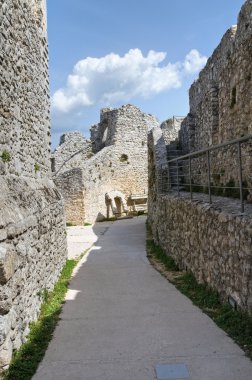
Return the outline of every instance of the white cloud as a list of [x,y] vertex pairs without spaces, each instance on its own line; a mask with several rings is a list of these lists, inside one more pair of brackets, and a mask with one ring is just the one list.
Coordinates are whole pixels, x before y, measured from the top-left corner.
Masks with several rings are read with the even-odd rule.
[[194,74],[200,71],[202,67],[206,64],[207,58],[203,56],[201,56],[199,52],[197,50],[193,49],[187,54],[184,63],[184,69],[186,73],[190,74]]
[[180,87],[184,76],[197,73],[206,63],[206,57],[201,56],[197,50],[191,50],[186,56],[184,62],[168,63],[164,63],[166,56],[166,52],[156,52],[152,50],[148,52],[147,56],[143,56],[141,50],[137,49],[132,49],[123,56],[112,53],[100,58],[93,58],[89,57],[78,62],[73,69],[73,73],[68,76],[66,87],[60,89],[55,92],[52,98],[52,105],[55,110],[66,113],[74,109],[98,104],[105,105],[110,105],[114,102],[127,101],[137,96],[146,98],[174,88]]

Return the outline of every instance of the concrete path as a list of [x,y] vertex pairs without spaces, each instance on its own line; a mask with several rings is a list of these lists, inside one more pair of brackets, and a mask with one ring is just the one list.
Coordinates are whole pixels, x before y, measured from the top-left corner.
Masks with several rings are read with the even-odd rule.
[[[108,223],[91,250],[88,258],[84,259],[71,283],[61,319],[45,357],[33,380],[152,380],[157,379],[155,368],[158,364],[177,365],[177,366],[158,367],[159,379],[223,380],[252,380],[252,364],[226,334],[221,330],[186,298],[181,294],[147,262],[145,250],[145,218],[140,217],[129,220],[123,220],[112,223]],[[94,233],[99,233],[99,227],[93,226]],[[161,378],[163,369],[165,374]]]
[[95,227],[91,226],[79,226],[67,227],[67,235],[68,257],[70,259],[75,259],[77,258],[94,244],[99,238],[102,235],[106,232],[108,228],[111,224],[110,222],[106,222],[102,223],[98,223]]

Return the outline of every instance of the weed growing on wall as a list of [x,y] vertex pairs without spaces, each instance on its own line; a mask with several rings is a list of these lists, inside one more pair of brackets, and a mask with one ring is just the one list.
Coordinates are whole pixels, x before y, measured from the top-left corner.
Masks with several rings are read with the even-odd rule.
[[59,320],[59,317],[67,290],[70,279],[74,268],[78,261],[74,260],[68,260],[62,271],[61,275],[52,292],[48,293],[47,289],[43,289],[37,294],[44,302],[41,307],[41,312],[38,321],[31,324],[30,327],[30,332],[26,343],[23,344],[19,350],[15,353],[8,370],[4,372],[3,379],[6,380],[31,380],[41,360],[42,360],[53,334],[55,328]]
[[9,152],[6,150],[4,150],[0,156],[2,160],[2,161],[6,163],[11,161],[11,156],[10,152]]

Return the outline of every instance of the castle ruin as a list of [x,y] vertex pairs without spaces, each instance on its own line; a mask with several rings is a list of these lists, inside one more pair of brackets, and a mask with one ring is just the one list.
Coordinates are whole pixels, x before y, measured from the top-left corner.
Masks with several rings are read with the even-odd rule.
[[[131,105],[125,105],[118,109],[102,109],[99,124],[91,126],[91,140],[86,139],[79,131],[64,134],[56,151],[50,157],[50,142],[51,138],[49,108],[48,55],[45,0],[0,0],[0,51],[1,73],[0,102],[0,329],[0,369],[7,367],[14,351],[20,347],[28,335],[30,322],[37,319],[44,294],[52,289],[66,261],[65,210],[67,221],[73,224],[91,223],[115,216],[127,215],[146,208],[146,198],[149,202],[148,217],[155,239],[167,253],[174,257],[180,268],[192,271],[199,282],[208,283],[219,292],[224,299],[230,297],[244,310],[252,311],[252,260],[251,253],[252,231],[252,206],[248,204],[245,212],[240,212],[235,201],[224,202],[218,197],[218,206],[208,203],[202,194],[193,200],[182,196],[180,187],[187,191],[185,184],[178,180],[176,191],[160,192],[160,174],[171,159],[183,154],[197,151],[237,138],[249,136],[252,132],[252,20],[252,0],[247,0],[241,10],[237,26],[230,28],[225,35],[190,90],[190,111],[186,118],[175,117],[166,121],[159,126],[156,119]],[[236,172],[238,157],[235,147],[225,148],[221,152],[217,151],[210,156],[213,170],[210,186],[223,188],[233,180],[237,184],[239,179]],[[251,141],[242,148],[244,153],[242,174],[250,193],[246,200],[252,201]],[[191,180],[196,181],[199,173],[205,181],[207,176],[206,165],[200,158],[196,158],[192,165],[194,173]],[[182,165],[179,176],[188,176],[188,170]]]
[[66,260],[66,248],[65,225],[62,199],[51,178],[50,155],[50,137],[48,62],[48,54],[45,9],[45,0],[1,0],[0,17],[1,21],[0,34],[1,65],[0,70],[1,81],[0,94],[0,251],[0,367],[4,368],[10,361],[13,351],[18,349],[25,340],[29,330],[29,324],[37,318],[45,291],[52,289]]
[[52,156],[54,171],[54,179],[57,187],[64,197],[67,222],[75,224],[93,223],[115,216],[127,215],[129,211],[140,209],[135,206],[146,199],[148,190],[147,153],[147,138],[148,130],[159,123],[153,116],[141,112],[136,106],[126,105],[118,109],[102,109],[100,123],[91,127],[91,141],[87,140],[79,133],[70,133],[62,136],[60,144]]

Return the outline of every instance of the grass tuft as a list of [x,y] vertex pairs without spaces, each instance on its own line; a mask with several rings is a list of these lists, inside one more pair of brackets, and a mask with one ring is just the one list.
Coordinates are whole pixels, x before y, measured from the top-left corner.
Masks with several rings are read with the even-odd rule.
[[66,227],[73,227],[77,225],[75,224],[74,224],[71,222],[66,222]]
[[53,335],[54,330],[59,320],[59,316],[64,302],[65,295],[67,291],[69,282],[74,268],[78,261],[76,260],[68,260],[62,271],[61,275],[52,292],[47,294],[46,293],[45,301],[42,305],[40,315],[38,321],[30,324],[30,331],[27,342],[23,344],[19,350],[15,353],[8,370],[4,371],[3,378],[5,380],[30,380],[35,373],[38,366],[44,355]]
[[177,271],[179,270],[175,262],[171,257],[166,255],[160,246],[156,245],[154,241],[152,240],[147,240],[147,247],[148,257],[150,258],[154,258],[164,265],[165,269],[168,271]]
[[214,320],[217,325],[221,328],[243,349],[248,357],[252,360],[252,315],[249,314],[240,310],[235,310],[227,303],[223,303],[217,291],[213,289],[206,284],[199,284],[191,272],[183,272],[179,270],[172,257],[166,255],[162,248],[155,243],[153,239],[150,227],[147,224],[147,256],[154,267],[173,284],[197,306],[205,313]]

